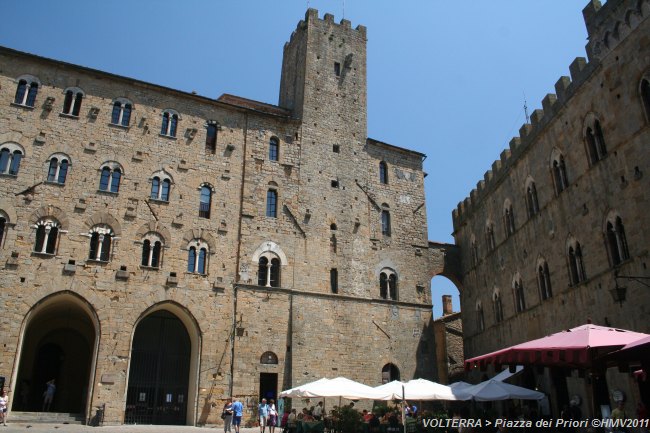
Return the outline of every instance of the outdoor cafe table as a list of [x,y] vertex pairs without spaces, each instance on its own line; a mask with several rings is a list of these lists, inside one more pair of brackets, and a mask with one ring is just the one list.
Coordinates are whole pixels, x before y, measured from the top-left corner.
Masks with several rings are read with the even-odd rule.
[[298,421],[297,424],[297,433],[309,433],[313,432],[322,433],[324,432],[324,423],[321,421]]

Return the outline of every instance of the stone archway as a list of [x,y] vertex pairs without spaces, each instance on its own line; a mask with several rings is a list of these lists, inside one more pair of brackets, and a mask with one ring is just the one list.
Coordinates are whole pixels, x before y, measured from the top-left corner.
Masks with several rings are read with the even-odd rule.
[[55,379],[56,391],[49,411],[78,414],[86,414],[92,392],[92,387],[99,331],[98,321],[93,309],[88,303],[72,292],[61,292],[53,295],[37,303],[26,316],[22,341],[19,352],[19,360],[17,374],[14,384],[15,392],[12,405],[13,411],[43,411],[43,395],[48,381]]

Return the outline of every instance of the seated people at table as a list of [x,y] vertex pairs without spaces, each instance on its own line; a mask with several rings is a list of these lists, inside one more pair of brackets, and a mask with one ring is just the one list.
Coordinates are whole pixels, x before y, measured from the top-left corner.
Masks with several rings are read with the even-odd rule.
[[314,418],[310,413],[307,408],[303,408],[302,413],[302,418],[300,418],[300,420],[305,422],[314,421]]
[[313,408],[312,412],[314,419],[319,420],[321,420],[323,412],[323,402],[321,401]]
[[389,417],[388,422],[387,433],[399,433],[401,430],[399,426],[399,421],[395,413],[391,413]]
[[362,416],[363,422],[369,422],[372,417],[372,413],[368,412],[365,408],[362,412]]
[[295,432],[296,428],[296,424],[298,419],[297,417],[296,408],[292,409],[287,418],[287,421],[286,425],[289,432],[291,433]]
[[369,429],[370,433],[375,433],[380,432],[380,423],[379,419],[375,414],[371,413],[370,414],[370,418],[368,422],[369,425]]

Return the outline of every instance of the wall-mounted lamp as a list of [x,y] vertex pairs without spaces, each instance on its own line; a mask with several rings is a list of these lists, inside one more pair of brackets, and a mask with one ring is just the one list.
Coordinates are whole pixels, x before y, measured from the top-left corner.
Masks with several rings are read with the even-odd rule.
[[635,281],[649,288],[650,288],[650,284],[649,284],[641,280],[650,280],[650,277],[642,276],[630,276],[618,275],[618,271],[615,271],[614,276],[615,283],[615,287],[609,290],[614,302],[618,302],[621,307],[623,303],[626,299],[626,295],[627,287],[623,286],[620,286],[618,281],[619,279]]

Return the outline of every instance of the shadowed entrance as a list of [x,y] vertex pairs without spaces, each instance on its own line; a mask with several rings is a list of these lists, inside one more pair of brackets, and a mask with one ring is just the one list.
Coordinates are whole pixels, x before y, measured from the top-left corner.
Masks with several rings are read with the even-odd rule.
[[146,317],[138,324],[133,338],[125,419],[125,423],[134,424],[182,425],[186,423],[191,350],[191,343],[187,330],[181,321],[173,314],[160,309]]

